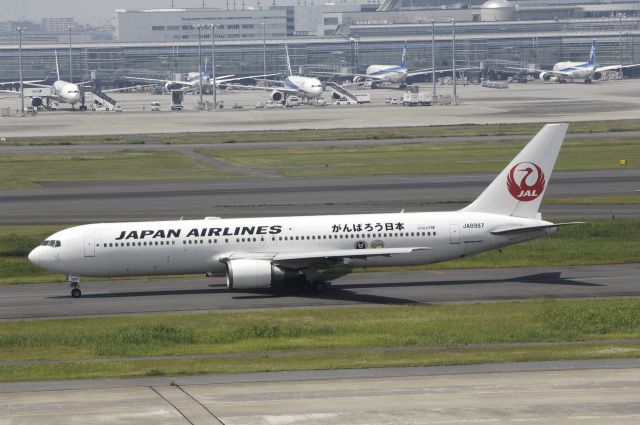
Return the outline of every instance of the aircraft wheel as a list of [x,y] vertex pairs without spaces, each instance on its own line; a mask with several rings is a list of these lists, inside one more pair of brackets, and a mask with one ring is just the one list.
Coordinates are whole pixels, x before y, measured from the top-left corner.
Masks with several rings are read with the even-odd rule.
[[81,295],[81,290],[78,288],[73,288],[71,291],[71,296],[74,298],[79,298]]
[[320,294],[324,293],[326,290],[326,285],[322,282],[317,282],[313,284],[313,289],[315,293]]

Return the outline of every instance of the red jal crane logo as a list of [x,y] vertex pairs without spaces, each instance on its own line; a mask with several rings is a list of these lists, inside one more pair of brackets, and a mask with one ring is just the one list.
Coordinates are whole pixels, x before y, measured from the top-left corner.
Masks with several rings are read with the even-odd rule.
[[543,193],[545,186],[545,180],[544,173],[538,165],[530,162],[521,162],[512,167],[507,178],[507,186],[510,193],[513,197],[520,201],[530,201],[535,199]]

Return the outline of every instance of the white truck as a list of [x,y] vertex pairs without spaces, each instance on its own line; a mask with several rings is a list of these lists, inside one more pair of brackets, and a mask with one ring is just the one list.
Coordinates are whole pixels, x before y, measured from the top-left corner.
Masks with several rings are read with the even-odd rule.
[[172,102],[171,105],[171,111],[181,111],[183,108],[184,95],[184,91],[180,90],[172,90],[171,93]]
[[355,96],[358,104],[369,103],[370,101],[370,94],[368,93],[365,93],[361,94],[356,94]]
[[422,106],[431,105],[433,99],[427,93],[423,93],[405,92],[402,97],[402,105],[407,106]]

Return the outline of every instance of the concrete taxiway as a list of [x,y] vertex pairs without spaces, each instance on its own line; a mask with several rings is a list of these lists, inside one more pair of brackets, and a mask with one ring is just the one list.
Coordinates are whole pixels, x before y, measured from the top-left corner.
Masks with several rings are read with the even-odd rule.
[[[267,96],[261,92],[221,92],[220,99],[224,100],[226,107],[218,112],[201,112],[193,110],[198,96],[187,96],[184,112],[168,113],[169,97],[138,93],[120,94],[116,96],[125,112],[72,112],[68,111],[44,112],[34,117],[21,117],[13,116],[1,118],[0,137],[23,137],[155,133],[226,131],[308,129],[417,126],[430,125],[573,121],[619,119],[636,119],[640,114],[640,80],[598,81],[593,84],[546,84],[539,82],[524,84],[512,84],[508,90],[497,90],[474,85],[460,86],[457,92],[461,102],[458,106],[410,107],[385,103],[387,98],[401,98],[403,91],[386,89],[365,91],[371,95],[371,103],[363,105],[313,107],[309,106],[273,109],[255,109],[255,103],[267,101]],[[14,112],[20,101],[14,97],[0,98],[0,107],[8,107]],[[165,111],[149,112],[149,106],[152,101],[160,101]],[[452,94],[451,86],[440,86],[437,91],[440,95]],[[430,93],[431,87],[427,85],[420,90]],[[228,108],[236,103],[244,109]],[[365,89],[353,89],[359,92]]]
[[0,424],[67,424],[74,423],[274,425],[317,424],[487,424],[637,424],[640,420],[640,360],[630,360],[512,363],[473,366],[297,372],[122,380],[8,384],[0,388]]
[[276,289],[244,291],[228,291],[223,278],[166,278],[150,280],[122,280],[103,282],[82,281],[83,296],[78,299],[71,298],[66,283],[0,286],[0,319],[8,319],[127,314],[179,311],[228,311],[232,310],[340,306],[375,304],[398,304],[466,302],[537,298],[571,298],[640,296],[640,287],[637,283],[640,272],[640,264],[592,266],[555,266],[523,268],[417,271],[406,271],[350,274],[332,280],[332,287],[323,294],[303,294]]

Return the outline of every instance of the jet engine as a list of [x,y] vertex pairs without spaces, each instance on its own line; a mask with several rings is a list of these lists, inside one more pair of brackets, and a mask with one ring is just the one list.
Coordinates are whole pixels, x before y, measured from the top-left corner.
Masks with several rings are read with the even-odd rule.
[[35,98],[32,98],[31,105],[32,107],[37,108],[43,105],[43,101],[42,98],[37,97],[33,97]]
[[367,79],[365,77],[361,76],[355,76],[353,79],[353,83],[358,83],[363,82]]
[[546,72],[541,72],[539,75],[539,79],[543,81],[549,81],[551,78],[551,74],[550,74]]
[[230,289],[249,289],[266,288],[271,287],[273,283],[278,283],[283,281],[287,278],[289,273],[280,267],[272,265],[271,261],[265,260],[238,259],[240,260],[230,260],[227,264],[227,287]]
[[282,92],[275,90],[271,92],[271,99],[276,102],[280,102],[284,99],[284,95]]
[[592,76],[592,79],[595,80],[599,80],[602,76],[603,75],[599,72],[595,72]]
[[180,85],[172,83],[173,82],[167,82],[165,85],[165,91],[170,92],[174,90],[176,90],[180,88]]
[[334,100],[338,100],[342,98],[342,97],[339,93],[335,92],[333,92],[332,97]]

